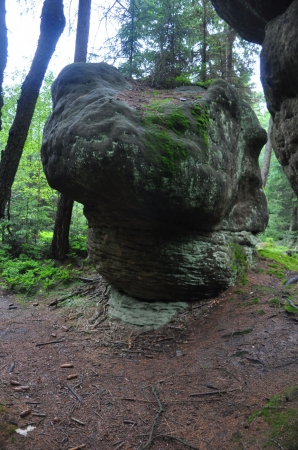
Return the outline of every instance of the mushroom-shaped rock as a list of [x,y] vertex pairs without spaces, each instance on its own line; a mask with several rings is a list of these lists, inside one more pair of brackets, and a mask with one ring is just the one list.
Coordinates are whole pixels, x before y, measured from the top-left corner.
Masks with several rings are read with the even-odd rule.
[[177,98],[155,99],[135,109],[129,102],[132,87],[116,69],[104,63],[96,64],[75,63],[64,68],[53,85],[53,112],[45,125],[42,148],[42,158],[45,172],[51,187],[84,204],[84,211],[89,223],[88,243],[89,257],[99,272],[115,287],[136,298],[147,300],[193,300],[216,294],[233,284],[241,265],[245,265],[246,256],[252,253],[255,242],[254,235],[265,228],[268,218],[265,197],[262,190],[258,158],[260,151],[266,140],[266,135],[250,107],[238,98],[236,91],[223,80],[215,81],[208,90],[202,93],[194,88],[192,96],[177,102]]

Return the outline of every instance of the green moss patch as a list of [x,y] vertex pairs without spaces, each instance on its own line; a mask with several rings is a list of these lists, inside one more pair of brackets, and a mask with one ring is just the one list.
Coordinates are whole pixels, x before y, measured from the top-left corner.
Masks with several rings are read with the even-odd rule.
[[17,427],[13,425],[8,422],[7,411],[6,407],[2,404],[0,402],[0,449],[5,448],[5,442],[14,434]]
[[203,160],[206,159],[207,164],[208,133],[209,117],[206,107],[198,102],[190,107],[187,105],[180,106],[173,103],[168,99],[153,99],[149,105],[143,105],[145,109],[144,115],[141,121],[146,131],[144,137],[144,148],[147,159],[159,170],[158,176],[169,177],[173,177],[183,161],[190,157],[190,149],[192,146],[190,139],[192,135],[195,141],[199,137],[201,144]]
[[273,298],[268,301],[268,302],[270,306],[279,308],[283,306],[283,302],[279,299],[277,298]]
[[[292,299],[291,301],[287,300],[285,304],[284,309],[288,312],[294,314],[298,314],[298,306]],[[294,304],[295,306],[293,306]],[[296,306],[296,308],[294,307]]]
[[191,107],[191,112],[194,117],[195,115],[197,127],[197,131],[201,137],[205,145],[208,146],[209,141],[208,138],[208,134],[207,132],[209,124],[209,115],[207,109],[202,107],[199,103],[198,103]]
[[187,159],[188,155],[187,149],[180,143],[176,140],[171,137],[167,132],[161,131],[155,129],[150,132],[146,133],[146,150],[149,157],[152,163],[161,169],[161,175],[165,177],[173,177],[182,161]]
[[272,397],[265,407],[255,412],[248,421],[251,422],[257,417],[261,417],[269,426],[269,432],[267,444],[265,444],[264,448],[268,447],[273,442],[270,440],[274,439],[278,441],[282,448],[289,450],[298,450],[298,387],[296,386],[286,389],[281,395]]
[[281,251],[278,247],[276,248],[272,248],[264,248],[258,250],[259,255],[267,259],[273,260],[277,264],[271,265],[272,269],[276,269],[276,272],[284,270],[288,270],[293,272],[298,271],[298,256],[290,256]]

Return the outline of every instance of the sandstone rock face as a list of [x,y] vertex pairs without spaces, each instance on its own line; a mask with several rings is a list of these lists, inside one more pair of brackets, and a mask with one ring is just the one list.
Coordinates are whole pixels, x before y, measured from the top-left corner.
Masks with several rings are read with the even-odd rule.
[[250,41],[264,44],[261,54],[261,78],[268,107],[274,122],[271,135],[273,148],[279,161],[283,167],[284,171],[288,178],[294,191],[298,196],[298,62],[297,58],[298,48],[298,34],[297,30],[298,14],[298,0],[289,0],[281,2],[277,0],[261,0],[257,2],[253,0],[229,0],[225,2],[218,0],[211,0],[220,16],[228,22],[241,36]]
[[128,97],[131,87],[116,69],[106,64],[77,64],[65,67],[53,85],[53,112],[45,125],[42,149],[42,158],[46,175],[51,186],[85,205],[84,211],[89,223],[88,249],[90,257],[98,271],[115,287],[133,297],[146,300],[166,300],[187,301],[213,295],[226,288],[234,282],[239,267],[245,263],[244,254],[251,254],[255,244],[254,235],[265,228],[268,217],[258,163],[259,152],[266,141],[266,135],[250,107],[239,99],[235,91],[223,80],[215,81],[204,94],[199,93],[193,101],[182,101],[178,104],[168,100],[148,105],[142,114],[121,99]]
[[298,48],[298,34],[297,30],[298,12],[298,1],[295,0],[283,15],[279,16],[273,21],[269,23],[266,30],[266,34],[261,55],[261,72],[262,82],[269,110],[274,118],[274,122],[272,132],[272,141],[275,152],[280,163],[281,163],[294,191],[298,196],[298,62],[297,58]]
[[294,0],[257,0],[211,0],[211,1],[220,17],[221,17],[238,32],[240,36],[249,41],[262,44],[265,36],[265,28],[268,22],[285,12],[287,8]]

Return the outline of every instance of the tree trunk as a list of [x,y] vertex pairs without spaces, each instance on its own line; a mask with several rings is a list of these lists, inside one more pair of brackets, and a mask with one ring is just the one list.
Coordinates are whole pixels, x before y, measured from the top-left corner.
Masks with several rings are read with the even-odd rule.
[[65,18],[63,12],[63,0],[45,0],[43,5],[41,17],[40,34],[36,51],[29,71],[21,88],[21,93],[18,102],[16,114],[12,125],[10,129],[6,147],[1,156],[0,169],[0,219],[5,216],[5,208],[9,200],[11,189],[18,167],[31,122],[39,92],[48,64],[55,49],[58,40],[65,26]]
[[[62,261],[66,259],[69,251],[69,234],[74,200],[62,194],[60,194],[57,207],[57,211],[52,242],[51,247],[52,257]],[[77,25],[76,44],[74,62],[86,62],[90,23],[91,5],[91,0],[79,0],[78,19]]]
[[72,214],[73,200],[66,196],[59,194],[55,224],[51,250],[52,250],[52,255],[54,258],[62,261],[65,260],[69,251],[69,241],[68,237]]
[[207,11],[206,4],[205,0],[204,0],[202,5],[203,11],[203,25],[202,23],[203,29],[203,37],[202,41],[201,58],[201,67],[200,80],[204,82],[206,81],[207,77]]
[[3,104],[2,85],[3,83],[4,71],[6,67],[7,59],[7,54],[8,42],[7,38],[6,17],[5,4],[5,0],[0,0],[0,131],[2,127],[1,112]]
[[270,119],[268,129],[268,139],[266,144],[264,156],[261,173],[263,188],[265,188],[267,181],[270,167],[270,163],[271,159],[272,149],[271,134],[273,123],[272,117],[270,117]]
[[90,24],[91,4],[91,0],[79,0],[78,19],[77,26],[74,62],[86,62],[87,56],[87,51],[88,45]]
[[233,68],[233,50],[234,42],[236,37],[236,33],[229,25],[227,31],[226,53],[226,69],[225,78],[228,82],[232,82]]

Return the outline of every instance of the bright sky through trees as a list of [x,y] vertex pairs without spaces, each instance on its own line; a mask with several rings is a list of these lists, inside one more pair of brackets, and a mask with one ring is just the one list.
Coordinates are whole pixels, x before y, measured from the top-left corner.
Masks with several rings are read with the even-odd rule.
[[[8,39],[9,44],[8,51],[8,59],[5,82],[9,85],[12,75],[16,70],[27,73],[36,49],[39,35],[40,17],[43,1],[38,1],[33,10],[26,11],[24,3],[17,3],[16,0],[7,0],[7,17]],[[71,8],[65,6],[65,13],[67,24],[63,33],[57,45],[55,53],[49,65],[49,69],[56,77],[64,66],[73,62],[75,43],[76,10],[78,2],[71,1]],[[97,48],[101,45],[105,38],[106,32],[105,22],[101,24],[99,29],[99,18],[96,12],[91,19],[89,46],[89,52],[92,47]],[[256,64],[255,75],[253,79],[258,91],[262,90],[259,78],[259,62],[257,59]],[[73,21],[73,28],[72,30],[70,24]]]

